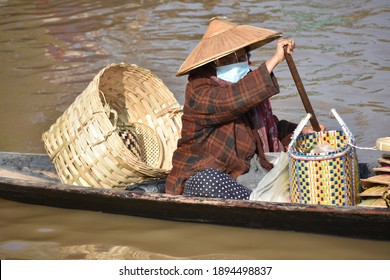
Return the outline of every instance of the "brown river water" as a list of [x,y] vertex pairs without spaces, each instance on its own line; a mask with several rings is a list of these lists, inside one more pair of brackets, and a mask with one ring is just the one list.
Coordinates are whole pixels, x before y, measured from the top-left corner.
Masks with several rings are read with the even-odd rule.
[[[377,138],[390,136],[390,38],[390,5],[388,0],[306,1],[213,0],[201,1],[180,0],[176,1],[74,0],[53,1],[0,0],[0,147],[0,151],[46,153],[40,137],[84,89],[100,69],[111,63],[123,62],[132,63],[151,70],[165,82],[182,105],[186,78],[175,78],[176,71],[203,34],[209,18],[222,14],[238,24],[250,24],[283,32],[284,36],[294,38],[297,44],[294,59],[318,119],[330,129],[339,129],[338,123],[328,116],[330,109],[335,107],[354,135],[358,146],[373,147]],[[84,211],[78,211],[36,206],[0,200],[0,259],[9,259],[390,259],[390,242],[364,240],[302,233],[247,229],[200,224],[173,222]],[[280,117],[298,122],[305,113],[287,65],[283,62],[275,70],[282,92],[272,100],[275,113]],[[252,53],[253,64],[257,65],[273,54],[275,42]],[[369,150],[357,150],[360,162],[375,163],[382,152]]]

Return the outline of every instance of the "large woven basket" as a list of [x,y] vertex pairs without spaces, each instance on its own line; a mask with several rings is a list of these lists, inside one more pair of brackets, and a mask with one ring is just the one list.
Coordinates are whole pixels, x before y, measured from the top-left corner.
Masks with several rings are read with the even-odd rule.
[[[334,130],[303,135],[299,135],[300,132],[299,127],[302,127],[302,122],[298,127],[290,144],[288,151],[289,157],[290,189],[291,201],[294,203],[309,204],[317,204],[343,206],[347,206],[356,205],[359,182],[358,165],[353,136],[337,114],[337,118],[342,126],[343,130]],[[313,147],[320,144],[324,144],[329,145],[335,149],[333,151],[318,153],[313,152]]]
[[63,183],[77,185],[103,188],[124,187],[132,184],[166,177],[171,167],[171,158],[180,137],[181,125],[181,108],[174,96],[160,79],[148,70],[135,65],[120,63],[108,65],[97,74],[87,87],[75,100],[42,137],[47,151]]

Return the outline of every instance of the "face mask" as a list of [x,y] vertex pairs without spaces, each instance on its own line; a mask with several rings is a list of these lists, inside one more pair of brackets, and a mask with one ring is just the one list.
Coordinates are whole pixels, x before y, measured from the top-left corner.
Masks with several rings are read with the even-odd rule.
[[217,77],[229,82],[236,83],[250,71],[250,69],[247,61],[243,62],[216,67],[217,73]]

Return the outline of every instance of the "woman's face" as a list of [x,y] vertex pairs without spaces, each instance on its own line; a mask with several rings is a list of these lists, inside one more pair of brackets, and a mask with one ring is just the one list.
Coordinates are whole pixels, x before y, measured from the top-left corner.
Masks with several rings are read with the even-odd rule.
[[215,61],[217,67],[236,63],[243,62],[247,61],[247,52],[244,50],[246,49],[240,49],[228,55],[218,59]]

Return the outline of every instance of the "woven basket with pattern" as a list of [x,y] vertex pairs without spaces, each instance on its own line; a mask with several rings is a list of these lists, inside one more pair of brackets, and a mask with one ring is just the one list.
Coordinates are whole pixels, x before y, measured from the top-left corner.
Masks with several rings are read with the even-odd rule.
[[[293,203],[310,204],[317,204],[343,206],[349,206],[356,205],[359,182],[358,165],[353,136],[337,114],[337,118],[341,123],[343,129],[300,135],[300,130],[297,128],[288,150],[289,156],[290,190],[291,200]],[[333,151],[318,153],[313,153],[313,149],[317,144],[325,144],[335,149]],[[298,127],[303,127],[301,123]]]
[[181,108],[174,96],[162,81],[150,71],[135,65],[121,63],[108,65],[97,74],[87,87],[75,100],[42,137],[48,154],[54,164],[63,183],[76,185],[102,188],[125,187],[132,184],[166,177],[171,167],[171,158],[180,137],[181,125]]

